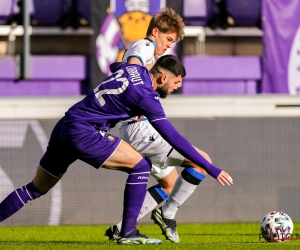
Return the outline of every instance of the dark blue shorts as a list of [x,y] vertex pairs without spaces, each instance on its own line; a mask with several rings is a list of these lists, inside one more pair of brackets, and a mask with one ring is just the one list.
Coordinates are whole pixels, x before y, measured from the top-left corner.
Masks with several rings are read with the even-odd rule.
[[83,127],[81,123],[64,123],[64,118],[62,118],[56,125],[53,130],[49,142],[47,149],[40,162],[40,166],[51,175],[58,177],[66,172],[70,164],[79,159],[88,164],[98,169],[98,168],[102,166],[108,158],[112,155],[119,145],[122,139],[98,130],[93,126],[86,123]]

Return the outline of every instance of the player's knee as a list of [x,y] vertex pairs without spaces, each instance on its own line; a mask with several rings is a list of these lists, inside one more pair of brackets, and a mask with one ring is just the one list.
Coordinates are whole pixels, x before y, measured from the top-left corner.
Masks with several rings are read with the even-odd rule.
[[189,168],[186,168],[181,172],[181,176],[188,182],[195,185],[199,185],[201,181],[205,179],[206,175],[202,173],[191,167],[187,167]]
[[168,194],[170,194],[171,190],[172,190],[175,183],[176,179],[167,178],[163,178],[159,180],[158,181],[158,182],[161,188]]
[[205,175],[208,173],[204,170],[206,169],[204,169],[198,165],[192,162],[187,159],[185,159],[182,164],[181,166],[186,168],[189,167],[187,168],[192,168],[196,171]]
[[206,170],[199,166],[195,167],[193,169],[198,172],[205,175],[207,174]]
[[137,163],[131,170],[131,172],[149,172],[149,176],[150,174],[150,173],[152,166],[151,160],[147,157],[146,156],[142,158],[142,160]]

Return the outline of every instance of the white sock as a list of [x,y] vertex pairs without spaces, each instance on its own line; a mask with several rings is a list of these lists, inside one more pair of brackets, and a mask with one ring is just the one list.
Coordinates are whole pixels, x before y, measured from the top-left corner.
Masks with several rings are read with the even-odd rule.
[[185,168],[187,169],[183,170],[181,174],[177,179],[169,197],[166,201],[166,203],[162,206],[163,216],[164,218],[169,219],[174,219],[177,212],[179,208],[192,194],[199,184],[205,177],[205,175],[198,172],[192,168]]

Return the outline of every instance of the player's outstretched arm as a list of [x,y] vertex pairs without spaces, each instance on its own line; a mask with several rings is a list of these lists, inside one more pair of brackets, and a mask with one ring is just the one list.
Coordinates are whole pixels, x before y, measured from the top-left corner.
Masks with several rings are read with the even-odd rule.
[[204,157],[199,154],[191,144],[181,135],[177,131],[171,123],[166,119],[158,120],[151,123],[153,126],[169,144],[177,150],[181,154],[188,159],[202,167],[207,171],[207,173],[217,180],[221,185],[229,185],[233,184],[232,179],[227,173],[208,162]]

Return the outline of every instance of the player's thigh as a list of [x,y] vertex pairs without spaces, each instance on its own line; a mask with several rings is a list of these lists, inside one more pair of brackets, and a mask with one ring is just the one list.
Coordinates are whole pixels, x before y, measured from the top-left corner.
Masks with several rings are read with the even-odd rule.
[[120,137],[127,142],[136,150],[142,154],[148,157],[155,165],[160,166],[165,166],[168,154],[172,148],[160,135],[153,127],[147,119],[146,121],[142,121],[135,123],[127,125],[123,125],[120,129]]
[[143,159],[143,156],[132,147],[126,142],[122,140],[121,140],[120,144],[112,154],[105,162],[102,166],[104,168],[119,170],[126,171],[126,169],[131,168],[132,168],[139,162]]

